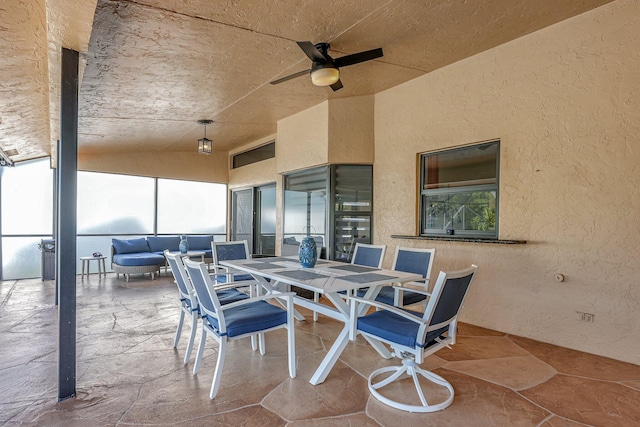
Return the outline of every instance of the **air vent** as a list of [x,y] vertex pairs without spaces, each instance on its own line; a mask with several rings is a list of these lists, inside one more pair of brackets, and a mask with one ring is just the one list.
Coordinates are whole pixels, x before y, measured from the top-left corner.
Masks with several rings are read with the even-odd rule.
[[275,158],[275,141],[266,144],[241,153],[236,154],[232,156],[232,169],[234,169],[271,158]]

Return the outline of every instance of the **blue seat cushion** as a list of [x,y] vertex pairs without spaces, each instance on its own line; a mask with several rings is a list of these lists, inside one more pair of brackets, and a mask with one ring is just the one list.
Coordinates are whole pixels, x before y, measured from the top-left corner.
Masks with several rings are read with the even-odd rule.
[[123,266],[136,266],[159,265],[165,265],[165,260],[164,256],[156,254],[149,252],[140,252],[142,253],[137,253],[115,254],[113,257],[113,262],[118,265]]
[[[426,296],[415,292],[404,290],[402,293],[402,297],[403,301],[401,305],[406,306],[418,303],[426,299]],[[376,296],[376,301],[382,302],[389,305],[394,305],[394,288],[390,286],[384,286],[380,291],[377,297]]]
[[207,235],[205,236],[188,236],[187,239],[189,246],[189,250],[209,251],[209,258],[211,255],[211,244],[213,239],[213,235]]
[[229,304],[230,303],[249,298],[249,296],[241,292],[236,289],[226,289],[224,290],[216,291],[217,296],[219,301],[221,305]]
[[126,254],[146,252],[151,252],[147,242],[146,238],[128,239],[117,239],[113,238],[112,243],[116,254]]
[[158,253],[162,254],[165,249],[173,252],[179,250],[180,236],[148,236],[147,239],[148,245],[151,252]]
[[[224,312],[227,329],[227,337],[233,337],[251,333],[255,333],[287,323],[287,311],[263,301],[257,301],[248,304],[226,310]],[[209,316],[205,316],[206,320],[216,329],[218,328],[218,323],[217,319]]]
[[[417,346],[426,347],[436,338],[446,331],[449,327],[445,327],[435,331],[427,332],[426,343],[416,343],[416,338],[419,328],[419,324],[389,311],[385,310],[379,310],[358,319],[357,324],[358,330],[377,336],[388,341],[412,348]],[[422,318],[422,313],[404,309],[407,312]]]
[[[240,281],[253,280],[253,277],[249,274],[234,274],[233,277],[233,281],[235,282]],[[216,283],[227,283],[227,276],[223,274],[218,274],[214,276],[214,279]]]

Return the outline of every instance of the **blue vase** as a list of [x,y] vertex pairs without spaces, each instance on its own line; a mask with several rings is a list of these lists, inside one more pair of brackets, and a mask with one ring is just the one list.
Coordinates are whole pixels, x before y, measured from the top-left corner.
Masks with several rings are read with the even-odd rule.
[[315,240],[311,236],[303,238],[299,248],[299,259],[300,263],[303,268],[312,268],[315,266],[317,259],[317,248]]
[[186,254],[188,252],[189,248],[189,244],[186,236],[181,236],[181,240],[179,244],[179,249],[182,254]]

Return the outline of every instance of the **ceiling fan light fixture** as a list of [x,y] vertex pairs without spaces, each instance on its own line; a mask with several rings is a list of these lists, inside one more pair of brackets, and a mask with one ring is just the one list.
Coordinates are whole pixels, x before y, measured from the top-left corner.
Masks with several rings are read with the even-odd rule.
[[206,137],[206,126],[214,121],[206,119],[198,120],[198,124],[204,125],[204,137],[198,140],[198,154],[212,154],[212,140]]
[[314,85],[319,86],[331,86],[339,80],[339,69],[332,65],[328,64],[316,65],[311,72],[311,78]]

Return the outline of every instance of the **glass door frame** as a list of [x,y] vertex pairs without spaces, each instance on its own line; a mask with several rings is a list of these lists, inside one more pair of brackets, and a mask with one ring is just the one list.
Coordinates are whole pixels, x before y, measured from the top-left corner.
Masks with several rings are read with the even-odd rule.
[[[231,196],[229,226],[229,232],[230,240],[238,240],[236,232],[237,227],[236,207],[237,206],[236,195],[242,192],[250,192],[251,196],[251,234],[248,240],[249,248],[253,256],[263,256],[275,255],[275,253],[269,254],[258,253],[261,233],[260,224],[260,219],[262,218],[261,199],[261,191],[270,190],[276,191],[276,182],[256,186],[244,187],[231,189]],[[274,214],[277,214],[277,205],[274,210]],[[274,243],[276,233],[274,231]],[[274,225],[276,222],[276,218],[274,218]],[[244,238],[239,239],[244,241]]]

